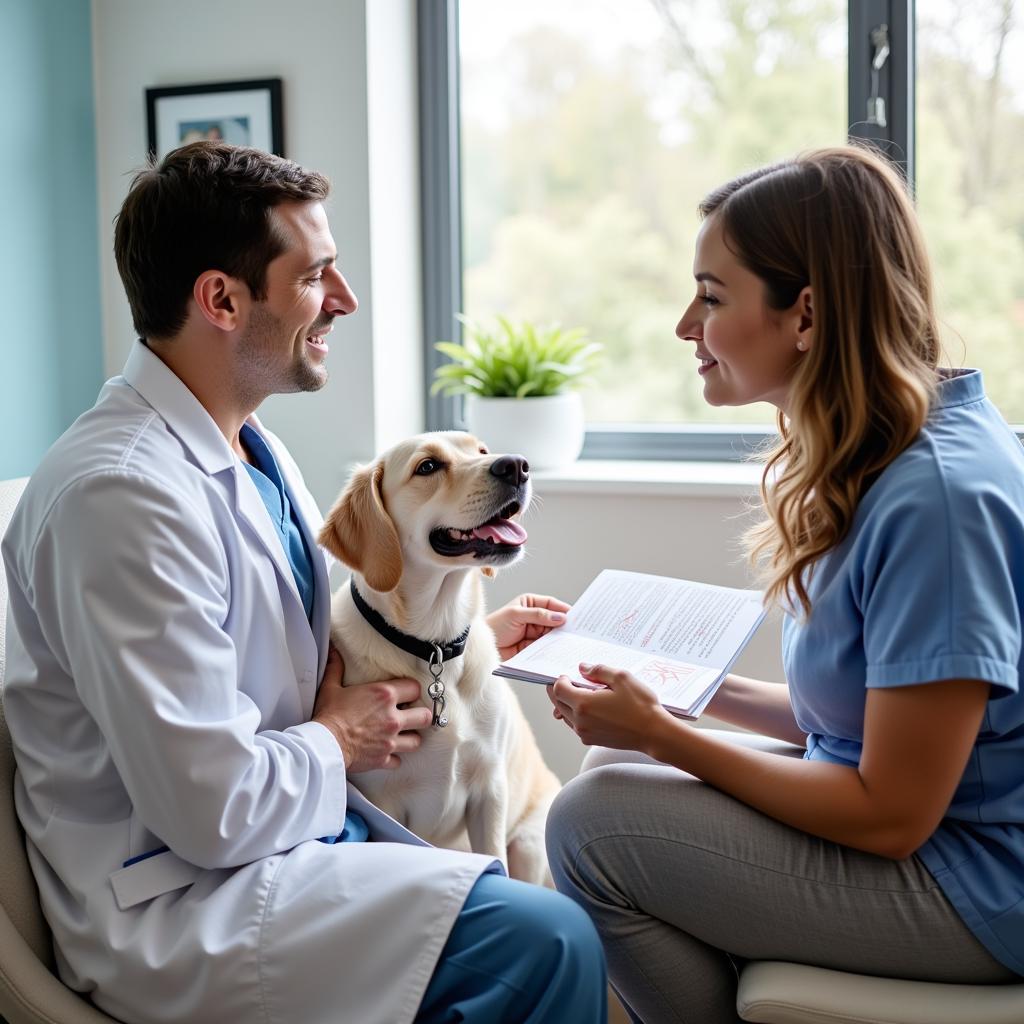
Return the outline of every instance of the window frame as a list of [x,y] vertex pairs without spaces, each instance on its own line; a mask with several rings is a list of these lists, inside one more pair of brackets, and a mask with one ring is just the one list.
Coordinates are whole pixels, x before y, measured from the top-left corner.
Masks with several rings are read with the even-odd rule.
[[[434,369],[446,361],[434,347],[436,339],[461,339],[461,326],[454,315],[462,308],[461,161],[458,32],[458,0],[418,0],[419,113],[421,154],[424,357],[427,430],[442,430],[463,427],[461,403],[457,398],[429,394]],[[915,151],[915,0],[848,0],[848,137],[871,140],[900,166],[913,191]],[[776,434],[768,425],[642,424],[589,424],[582,459],[704,461],[738,461],[747,458]],[[879,95],[885,102],[886,126],[867,124],[873,49],[870,31],[883,24],[888,26],[890,53],[879,73]]]

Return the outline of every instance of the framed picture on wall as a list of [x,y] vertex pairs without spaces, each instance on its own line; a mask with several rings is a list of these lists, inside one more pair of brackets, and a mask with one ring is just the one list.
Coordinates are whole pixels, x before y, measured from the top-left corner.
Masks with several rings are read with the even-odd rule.
[[146,95],[149,152],[154,152],[159,159],[175,148],[200,139],[216,139],[257,148],[283,156],[282,79],[268,79],[148,88]]

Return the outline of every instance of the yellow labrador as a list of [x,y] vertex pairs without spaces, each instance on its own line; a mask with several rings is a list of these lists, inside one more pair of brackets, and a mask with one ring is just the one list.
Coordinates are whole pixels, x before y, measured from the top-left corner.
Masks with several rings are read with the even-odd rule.
[[422,434],[394,446],[371,465],[357,469],[326,519],[319,542],[354,571],[350,581],[335,594],[332,606],[332,638],[344,657],[346,686],[399,677],[418,679],[423,687],[419,703],[433,711],[434,724],[425,731],[420,749],[403,756],[400,768],[359,773],[352,780],[379,807],[434,845],[474,850],[500,859],[514,878],[550,885],[544,843],[544,821],[560,783],[544,762],[516,698],[506,681],[491,674],[498,660],[495,638],[485,621],[481,577],[520,558],[527,533],[515,519],[528,505],[531,491],[526,461],[517,455],[491,455],[479,440],[460,431]]

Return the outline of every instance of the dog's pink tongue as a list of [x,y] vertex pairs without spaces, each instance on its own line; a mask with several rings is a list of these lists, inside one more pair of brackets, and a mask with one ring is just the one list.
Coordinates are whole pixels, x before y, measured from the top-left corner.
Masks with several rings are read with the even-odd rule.
[[521,545],[527,540],[527,533],[523,527],[517,523],[506,519],[500,519],[495,522],[486,524],[473,530],[473,536],[482,539],[490,539],[496,542],[511,545]]

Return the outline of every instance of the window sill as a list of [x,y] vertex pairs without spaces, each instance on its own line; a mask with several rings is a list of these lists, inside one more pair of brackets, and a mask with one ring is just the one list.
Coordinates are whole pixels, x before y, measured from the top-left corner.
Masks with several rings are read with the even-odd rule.
[[632,496],[679,496],[717,498],[756,497],[763,468],[760,464],[739,462],[608,460],[585,459],[556,470],[542,470],[530,473],[539,495],[572,494],[620,494]]

